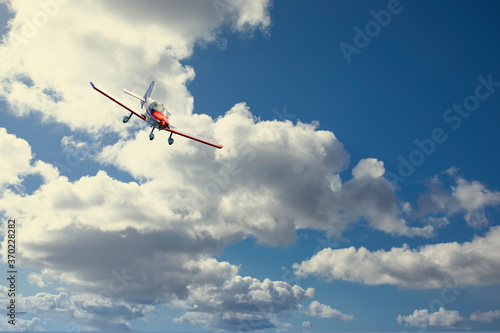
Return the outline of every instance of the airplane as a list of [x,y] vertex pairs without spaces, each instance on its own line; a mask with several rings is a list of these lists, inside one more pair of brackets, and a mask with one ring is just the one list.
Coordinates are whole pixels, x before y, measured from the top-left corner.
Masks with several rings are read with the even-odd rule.
[[217,143],[212,142],[208,140],[179,130],[170,125],[169,117],[171,113],[164,104],[156,101],[150,97],[155,83],[153,80],[143,97],[124,89],[125,93],[139,100],[143,113],[136,112],[131,108],[127,106],[122,102],[107,92],[91,82],[90,83],[93,88],[116,103],[131,112],[129,116],[124,116],[123,123],[127,123],[133,115],[135,115],[149,124],[152,128],[152,129],[149,135],[150,140],[153,140],[155,136],[153,132],[155,129],[168,131],[170,134],[168,141],[169,145],[173,145],[174,140],[171,135],[176,134],[216,148],[221,149],[223,146]]

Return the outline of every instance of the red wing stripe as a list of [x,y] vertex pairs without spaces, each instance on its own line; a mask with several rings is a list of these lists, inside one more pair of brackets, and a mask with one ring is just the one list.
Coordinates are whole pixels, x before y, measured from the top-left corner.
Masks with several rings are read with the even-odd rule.
[[175,130],[167,128],[165,128],[165,130],[182,136],[211,146],[216,148],[221,149],[223,146],[219,144],[215,143],[213,143],[205,139],[183,132],[179,130]]
[[134,114],[143,120],[147,120],[146,119],[144,116],[130,108],[113,96],[95,85],[91,82],[91,84],[92,88],[93,88],[102,94],[115,102],[121,106]]

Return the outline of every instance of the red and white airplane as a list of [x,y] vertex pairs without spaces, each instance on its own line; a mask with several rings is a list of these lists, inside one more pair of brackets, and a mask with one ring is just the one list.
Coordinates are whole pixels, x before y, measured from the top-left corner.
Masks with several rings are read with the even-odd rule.
[[145,121],[153,128],[149,136],[150,140],[154,140],[154,129],[165,130],[171,133],[168,139],[169,145],[173,145],[174,140],[171,135],[175,134],[203,143],[219,149],[221,149],[223,146],[200,137],[195,136],[176,129],[170,125],[168,118],[172,113],[161,103],[150,98],[155,82],[153,80],[143,97],[141,97],[134,93],[128,91],[124,89],[124,92],[139,100],[141,104],[142,114],[135,111],[113,96],[104,90],[90,82],[92,88],[96,90],[121,106],[130,111],[130,115],[124,116],[123,123],[127,123],[133,114]]

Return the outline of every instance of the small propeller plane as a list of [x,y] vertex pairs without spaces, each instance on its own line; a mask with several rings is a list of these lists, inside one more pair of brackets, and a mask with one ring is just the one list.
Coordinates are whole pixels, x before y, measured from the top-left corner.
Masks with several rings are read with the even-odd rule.
[[155,136],[153,132],[155,129],[168,131],[170,134],[168,141],[169,145],[173,145],[174,140],[171,135],[175,134],[203,143],[216,148],[221,149],[223,146],[200,137],[195,136],[179,130],[175,129],[171,126],[168,118],[172,113],[161,103],[154,100],[150,97],[155,83],[153,80],[143,97],[141,97],[134,93],[124,89],[125,93],[139,100],[140,100],[141,108],[144,112],[142,114],[125,105],[125,104],[101,88],[90,82],[92,88],[96,90],[129,111],[130,111],[130,115],[124,116],[123,123],[127,123],[134,114],[148,123],[152,128],[151,132],[149,136],[150,140],[153,140]]

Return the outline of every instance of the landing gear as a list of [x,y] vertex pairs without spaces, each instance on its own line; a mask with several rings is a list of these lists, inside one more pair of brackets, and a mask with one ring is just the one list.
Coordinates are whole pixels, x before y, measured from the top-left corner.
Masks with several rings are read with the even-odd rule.
[[174,143],[174,139],[172,137],[172,133],[173,135],[172,131],[168,139],[168,144],[171,145]]
[[153,132],[154,130],[154,126],[149,136],[149,139],[152,140],[153,140],[155,136]]
[[130,119],[132,115],[132,114],[131,112],[129,116],[124,116],[123,121],[123,123],[127,123]]

